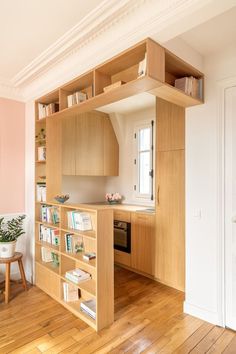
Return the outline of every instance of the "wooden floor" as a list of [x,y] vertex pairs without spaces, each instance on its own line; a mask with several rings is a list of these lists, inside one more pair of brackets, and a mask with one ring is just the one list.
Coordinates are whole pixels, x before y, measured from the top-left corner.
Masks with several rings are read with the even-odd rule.
[[9,304],[5,305],[0,296],[0,353],[66,353],[145,353],[220,353],[231,354],[236,353],[236,336],[234,332],[220,328],[182,313],[183,301],[184,297],[182,293],[123,269],[117,268],[115,272],[115,322],[112,326],[97,333],[36,287],[32,287],[28,292],[22,292],[18,285],[14,297]]

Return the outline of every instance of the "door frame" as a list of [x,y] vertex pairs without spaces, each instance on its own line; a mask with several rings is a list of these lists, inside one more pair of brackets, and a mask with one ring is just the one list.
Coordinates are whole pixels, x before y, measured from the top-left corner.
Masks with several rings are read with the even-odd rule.
[[225,124],[226,120],[225,111],[225,97],[227,89],[231,88],[236,87],[236,76],[235,76],[217,82],[218,94],[218,110],[217,133],[217,157],[217,183],[218,189],[217,198],[217,206],[218,211],[217,214],[218,218],[217,237],[217,260],[218,258],[217,266],[218,270],[217,285],[218,291],[217,304],[219,320],[219,325],[225,328],[226,324],[226,297],[225,295],[226,291],[225,270],[226,272],[225,261],[226,257],[225,240],[226,235],[225,230]]

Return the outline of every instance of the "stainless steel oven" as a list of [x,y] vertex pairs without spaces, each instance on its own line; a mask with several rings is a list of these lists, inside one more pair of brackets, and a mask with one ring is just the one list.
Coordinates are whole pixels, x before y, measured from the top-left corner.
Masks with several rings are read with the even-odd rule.
[[116,220],[114,220],[114,248],[120,251],[128,253],[131,253],[131,225],[130,223]]

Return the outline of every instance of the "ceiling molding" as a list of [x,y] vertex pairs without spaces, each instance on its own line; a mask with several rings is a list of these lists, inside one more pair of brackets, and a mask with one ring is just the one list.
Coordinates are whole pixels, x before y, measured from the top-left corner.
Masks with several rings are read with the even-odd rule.
[[23,96],[22,91],[20,88],[14,87],[12,83],[8,81],[1,79],[0,80],[0,97],[14,100],[19,101],[25,101],[25,97]]
[[86,16],[79,23],[66,33],[52,45],[16,75],[12,80],[14,86],[20,86],[28,83],[51,67],[59,61],[64,59],[67,55],[71,54],[87,44],[90,41],[94,39],[108,28],[125,17],[138,7],[148,0],[105,0]]

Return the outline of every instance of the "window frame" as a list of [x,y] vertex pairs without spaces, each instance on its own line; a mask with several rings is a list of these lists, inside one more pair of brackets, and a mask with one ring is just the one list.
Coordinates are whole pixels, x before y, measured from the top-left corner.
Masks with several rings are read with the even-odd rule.
[[[149,120],[146,120],[141,123],[137,123],[134,127],[134,199],[140,201],[144,201],[150,203],[154,203],[154,199],[155,191],[154,193],[155,185],[154,181],[155,173],[155,153],[154,155],[155,147],[155,131],[154,126],[155,122],[153,118]],[[139,147],[140,140],[139,139],[139,131],[146,128],[150,128],[150,150],[146,150],[150,152],[150,166],[153,172],[153,177],[150,176],[150,193],[146,194],[139,192],[140,188],[140,176],[139,171],[140,161],[139,157],[141,151]],[[153,167],[152,165],[153,162]]]

